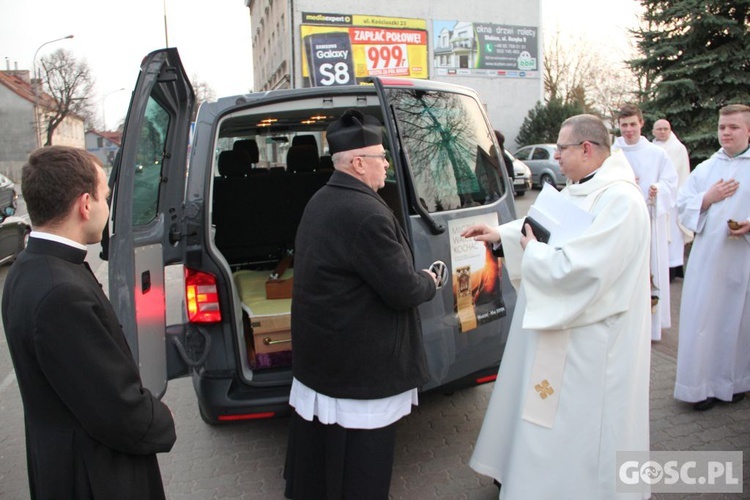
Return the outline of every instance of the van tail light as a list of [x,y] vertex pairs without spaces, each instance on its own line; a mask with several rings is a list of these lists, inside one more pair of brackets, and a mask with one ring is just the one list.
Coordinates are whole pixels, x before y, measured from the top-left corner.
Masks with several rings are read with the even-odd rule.
[[221,315],[216,277],[212,274],[190,269],[185,267],[185,283],[186,303],[189,321],[195,323],[212,323],[221,321]]
[[475,381],[477,385],[479,385],[495,381],[497,378],[497,374],[492,375],[478,378]]

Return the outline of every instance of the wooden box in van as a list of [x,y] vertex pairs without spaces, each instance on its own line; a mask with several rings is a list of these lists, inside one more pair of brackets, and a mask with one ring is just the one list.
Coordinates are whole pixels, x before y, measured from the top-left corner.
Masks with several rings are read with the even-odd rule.
[[[243,310],[248,315],[253,337],[254,348],[256,353],[267,353],[291,350],[291,298],[273,299],[268,299],[266,295],[266,283],[269,275],[269,271],[260,271],[242,270],[234,273],[234,280],[238,290]],[[287,273],[291,274],[291,270],[287,270],[281,278],[287,278]]]

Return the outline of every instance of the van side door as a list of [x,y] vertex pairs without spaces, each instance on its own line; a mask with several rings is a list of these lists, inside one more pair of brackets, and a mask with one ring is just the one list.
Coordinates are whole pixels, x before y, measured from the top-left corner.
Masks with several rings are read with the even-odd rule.
[[[180,223],[184,195],[191,116],[195,97],[175,48],[153,51],[143,61],[126,119],[121,148],[110,182],[113,186],[111,233],[109,244],[109,293],[136,361],[139,365],[144,386],[160,397],[166,391],[167,373],[165,265],[181,262],[184,251]],[[170,373],[186,372],[186,369],[169,369]]]
[[374,81],[382,104],[398,182],[406,208],[407,230],[410,236],[417,268],[429,268],[436,262],[444,264],[446,282],[433,300],[420,306],[424,341],[432,378],[424,389],[448,384],[468,376],[486,372],[486,377],[494,377],[506,342],[516,295],[501,262],[486,245],[462,238],[461,231],[472,224],[498,225],[515,219],[515,205],[492,128],[476,93],[466,88],[432,82],[382,79]]

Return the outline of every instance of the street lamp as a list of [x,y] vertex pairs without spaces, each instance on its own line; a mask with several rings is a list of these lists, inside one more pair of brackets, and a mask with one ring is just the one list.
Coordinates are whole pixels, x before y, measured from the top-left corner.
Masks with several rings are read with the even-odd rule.
[[67,39],[71,39],[75,36],[71,34],[67,36],[51,40],[44,43],[39,46],[34,53],[32,69],[33,70],[35,79],[33,87],[34,93],[34,128],[35,130],[37,147],[40,147],[41,143],[40,138],[41,131],[40,130],[40,124],[38,108],[39,96],[40,76],[37,68],[36,61],[39,50],[45,46],[52,43]]
[[106,115],[106,101],[107,97],[114,93],[120,92],[125,90],[125,88],[118,88],[120,89],[113,90],[105,94],[103,98],[102,99],[102,109],[103,131],[107,132]]

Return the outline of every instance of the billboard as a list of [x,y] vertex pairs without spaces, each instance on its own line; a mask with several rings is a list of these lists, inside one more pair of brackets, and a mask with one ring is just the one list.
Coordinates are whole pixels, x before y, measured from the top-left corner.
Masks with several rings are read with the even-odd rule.
[[361,84],[368,76],[399,76],[415,78],[428,78],[428,39],[425,20],[419,19],[358,15],[303,12],[300,26],[303,87]]
[[446,21],[434,20],[433,25],[433,62],[434,74],[440,76],[530,77],[538,78],[540,74],[539,63],[538,27],[504,25],[458,21]]

